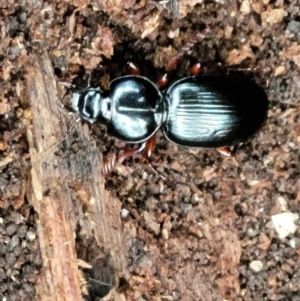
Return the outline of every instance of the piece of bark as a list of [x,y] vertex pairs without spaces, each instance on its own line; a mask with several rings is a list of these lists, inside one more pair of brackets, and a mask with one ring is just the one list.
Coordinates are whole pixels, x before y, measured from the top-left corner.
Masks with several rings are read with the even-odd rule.
[[[78,269],[77,255],[75,251],[75,237],[78,233],[88,241],[93,241],[95,249],[99,248],[106,257],[114,258],[110,263],[114,271],[113,278],[124,273],[127,261],[127,248],[124,241],[120,217],[121,204],[105,191],[100,172],[102,160],[102,156],[88,134],[88,127],[78,123],[75,130],[78,134],[77,143],[79,150],[71,155],[67,152],[59,156],[54,154],[61,145],[54,145],[66,133],[67,129],[61,121],[67,116],[58,109],[61,104],[57,97],[64,94],[59,94],[50,59],[45,52],[41,55],[32,55],[31,60],[27,66],[27,93],[32,112],[32,119],[27,122],[27,135],[32,165],[26,193],[28,200],[38,214],[37,225],[41,254],[43,261],[43,267],[37,288],[37,293],[39,300],[83,300],[80,285],[80,276]],[[70,145],[69,136],[64,144]],[[87,258],[93,258],[92,254],[88,254]]]

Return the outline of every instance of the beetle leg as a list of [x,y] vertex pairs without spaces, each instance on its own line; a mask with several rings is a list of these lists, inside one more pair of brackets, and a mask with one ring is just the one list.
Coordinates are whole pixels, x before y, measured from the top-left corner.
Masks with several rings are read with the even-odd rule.
[[[129,149],[119,154],[113,154],[113,156],[105,163],[104,164],[101,172],[103,176],[105,176],[109,174],[113,171],[117,164],[121,164],[122,162],[128,158],[138,154],[143,154],[142,159],[147,160],[149,159],[155,147],[156,141],[156,132],[152,137],[145,142],[139,147],[137,148]],[[149,166],[154,170],[155,170],[152,165],[148,162]]]
[[200,63],[198,63],[194,64],[191,68],[191,74],[195,76],[196,76],[203,72],[203,71],[202,67]]
[[124,152],[118,155],[116,159],[117,159],[116,162],[117,164],[121,164],[124,160],[137,154],[141,153],[145,150],[146,146],[146,142],[144,142],[140,147],[127,150]]
[[192,75],[196,76],[200,74],[218,74],[227,75],[228,73],[228,69],[220,62],[214,63],[216,62],[207,62],[203,63],[197,63],[192,66],[190,71]]
[[222,155],[228,157],[230,157],[232,153],[229,147],[219,147],[221,148],[217,148],[217,151]]
[[144,154],[142,158],[142,162],[146,160],[149,166],[152,170],[155,173],[164,180],[166,180],[166,178],[159,173],[153,166],[149,159],[153,152],[156,144],[156,137],[157,133],[155,133],[150,139],[146,141],[145,149],[144,150]]
[[159,88],[162,88],[167,85],[168,81],[168,75],[166,72],[162,77],[158,79],[157,84]]
[[144,157],[149,158],[150,158],[155,148],[156,142],[156,132],[150,139],[145,142],[146,143],[144,153]]
[[134,63],[130,62],[128,62],[127,65],[129,70],[129,74],[132,75],[138,75],[140,74],[140,70]]
[[137,148],[129,149],[125,151],[118,154],[113,154],[113,156],[105,163],[104,164],[101,172],[103,176],[105,176],[109,174],[113,171],[117,164],[121,164],[122,162],[128,158],[140,153],[141,153],[145,150],[146,146],[146,142],[144,142],[141,146]]

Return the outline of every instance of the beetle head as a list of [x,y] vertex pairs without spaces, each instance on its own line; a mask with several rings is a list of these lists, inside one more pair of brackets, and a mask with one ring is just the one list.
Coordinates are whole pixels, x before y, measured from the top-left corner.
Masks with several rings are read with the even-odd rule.
[[111,114],[111,108],[110,101],[109,97],[105,96],[103,92],[98,88],[97,89],[93,88],[90,88],[74,94],[71,100],[72,109],[79,114],[81,118],[90,123],[94,123],[94,122],[98,121],[102,123],[106,123],[110,120]]

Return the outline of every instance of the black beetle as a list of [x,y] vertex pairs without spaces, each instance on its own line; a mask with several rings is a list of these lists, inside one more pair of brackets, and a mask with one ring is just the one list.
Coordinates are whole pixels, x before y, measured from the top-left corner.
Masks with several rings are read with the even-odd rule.
[[201,75],[187,77],[177,80],[162,92],[159,87],[147,78],[137,75],[129,75],[116,78],[111,82],[108,92],[100,89],[88,88],[72,95],[72,107],[75,112],[79,113],[80,117],[91,123],[96,122],[106,124],[108,133],[127,143],[143,143],[140,148],[127,151],[113,158],[110,162],[105,165],[104,175],[112,170],[117,162],[121,162],[127,157],[137,153],[142,152],[149,157],[155,145],[155,134],[160,128],[167,139],[177,144],[191,147],[214,148],[224,150],[224,148],[247,140],[259,130],[266,120],[268,108],[268,99],[263,89],[245,77],[228,75]]

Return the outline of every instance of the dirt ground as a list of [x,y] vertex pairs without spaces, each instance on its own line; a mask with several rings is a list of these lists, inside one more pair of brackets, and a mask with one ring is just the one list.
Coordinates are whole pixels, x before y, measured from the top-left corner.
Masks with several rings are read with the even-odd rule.
[[[49,160],[54,156],[65,170],[72,165],[79,180],[73,187],[72,202],[78,210],[73,212],[73,250],[78,262],[82,300],[155,300],[206,300],[300,300],[300,232],[298,216],[300,205],[300,1],[266,0],[156,1],[138,0],[80,1],[21,1],[0,0],[0,264],[0,299],[8,301],[16,300],[67,300],[53,295],[53,299],[41,297],[42,275],[46,271],[41,234],[43,223],[42,213],[31,200],[33,194],[31,190],[33,161],[29,131],[37,111],[32,115],[34,104],[28,90],[29,83],[34,81],[34,74],[27,72],[35,62],[32,58],[46,53],[50,60],[59,91],[56,104],[60,109],[65,90],[60,83],[73,83],[78,88],[86,87],[90,74],[92,84],[107,87],[110,80],[126,73],[126,63],[133,60],[141,69],[141,73],[155,82],[175,57],[179,62],[173,74],[178,77],[188,74],[190,66],[196,62],[204,62],[208,66],[221,64],[231,72],[240,73],[253,79],[266,90],[270,103],[267,123],[253,140],[239,146],[231,158],[222,157],[216,150],[179,147],[170,143],[160,133],[152,161],[155,171],[137,158],[130,159],[97,184],[109,191],[108,195],[117,204],[114,211],[102,219],[114,217],[117,222],[105,223],[107,229],[113,229],[117,232],[109,240],[93,239],[96,227],[88,234],[82,230],[88,214],[80,214],[89,212],[89,203],[79,203],[84,187],[96,179],[91,171],[96,162],[89,157],[93,151],[108,157],[123,147],[123,143],[108,136],[103,126],[77,123],[63,142],[52,144],[43,160]],[[72,124],[72,117],[63,112],[56,127],[64,123],[68,129]],[[118,234],[123,242],[119,247],[120,256],[109,247]],[[78,138],[82,133],[93,142],[91,147]],[[288,217],[278,225],[278,217]],[[205,37],[201,42],[198,33],[204,33]],[[52,195],[49,188],[43,196]],[[97,199],[98,204],[107,204],[101,199]],[[99,228],[99,235],[107,235],[103,231]],[[100,222],[101,216],[93,224]]]

